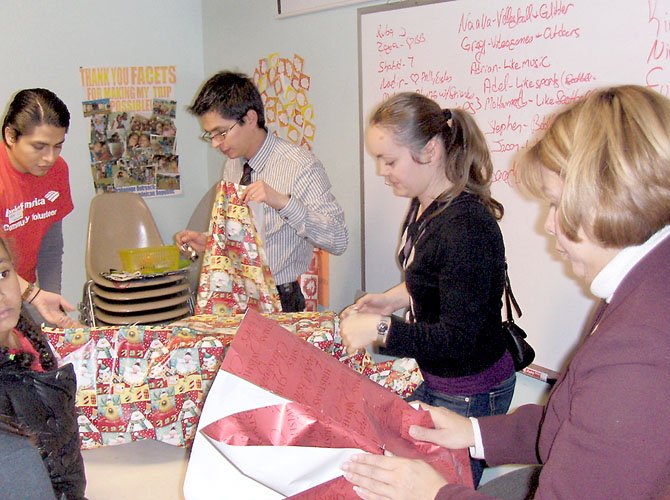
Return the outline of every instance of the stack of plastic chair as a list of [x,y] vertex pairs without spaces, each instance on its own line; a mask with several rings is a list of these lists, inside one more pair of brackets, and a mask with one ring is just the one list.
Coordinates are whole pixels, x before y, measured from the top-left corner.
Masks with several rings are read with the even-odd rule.
[[192,314],[193,301],[187,273],[178,273],[120,281],[105,278],[101,273],[108,273],[112,270],[122,270],[122,265],[119,250],[160,246],[163,242],[150,210],[140,195],[133,193],[105,193],[94,196],[90,205],[85,260],[87,279],[84,289],[84,295],[80,310],[82,322],[90,326],[168,323]]

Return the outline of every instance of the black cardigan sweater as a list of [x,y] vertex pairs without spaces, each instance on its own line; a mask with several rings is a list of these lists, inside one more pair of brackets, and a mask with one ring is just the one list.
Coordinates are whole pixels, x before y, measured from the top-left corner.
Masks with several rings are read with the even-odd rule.
[[415,222],[411,214],[418,203],[417,199],[412,200],[403,228],[408,228],[408,236],[415,241],[413,259],[405,271],[405,282],[414,306],[415,322],[405,322],[394,316],[385,346],[380,352],[390,355],[415,358],[422,370],[439,377],[458,377],[480,373],[491,366],[502,357],[506,350],[505,341],[501,328],[501,309],[504,286],[505,252],[502,234],[493,215],[476,196],[463,192],[444,209],[444,203],[433,202]]

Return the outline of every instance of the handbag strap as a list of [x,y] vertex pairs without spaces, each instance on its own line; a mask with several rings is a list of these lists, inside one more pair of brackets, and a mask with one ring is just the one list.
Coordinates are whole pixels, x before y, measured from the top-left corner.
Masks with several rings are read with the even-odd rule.
[[508,273],[508,269],[507,262],[505,262],[505,284],[504,291],[506,307],[506,320],[513,323],[513,314],[511,311],[513,305],[518,317],[522,317],[522,312],[513,294],[509,277]]

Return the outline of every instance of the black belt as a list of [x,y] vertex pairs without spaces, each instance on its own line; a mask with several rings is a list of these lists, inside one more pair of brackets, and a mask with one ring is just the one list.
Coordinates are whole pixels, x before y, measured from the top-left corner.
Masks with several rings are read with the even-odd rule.
[[300,286],[297,280],[292,282],[290,282],[282,284],[277,286],[277,289],[280,294],[289,294],[293,293],[297,290],[300,290]]

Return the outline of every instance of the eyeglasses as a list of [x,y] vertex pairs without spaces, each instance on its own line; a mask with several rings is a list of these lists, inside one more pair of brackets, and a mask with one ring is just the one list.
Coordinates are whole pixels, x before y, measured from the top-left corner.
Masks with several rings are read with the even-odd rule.
[[219,139],[223,140],[228,134],[239,122],[235,122],[231,127],[224,131],[212,134],[211,132],[205,132],[199,137],[204,141],[210,143],[215,139]]

